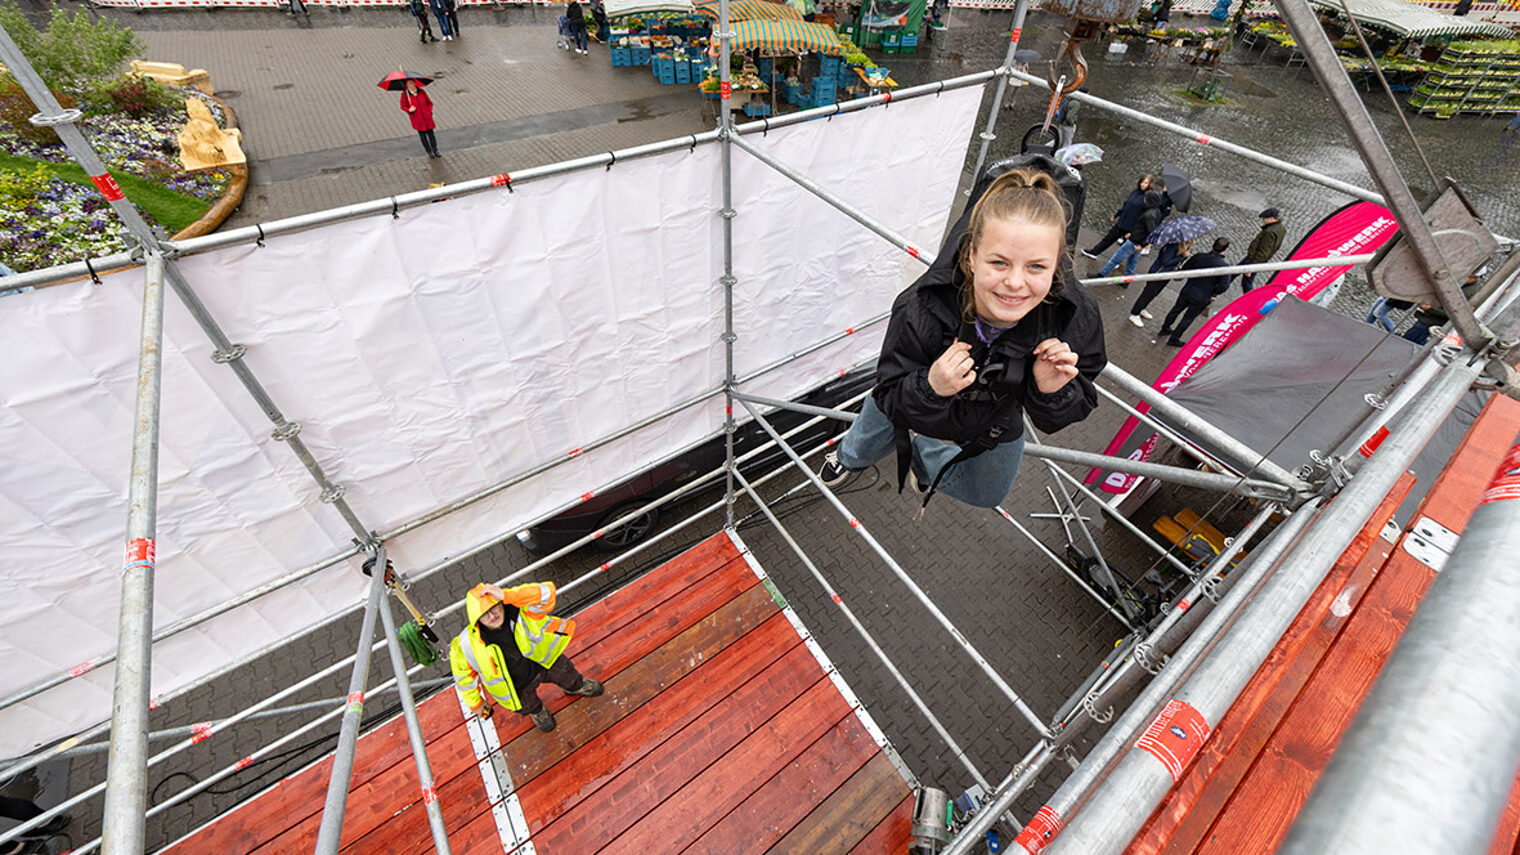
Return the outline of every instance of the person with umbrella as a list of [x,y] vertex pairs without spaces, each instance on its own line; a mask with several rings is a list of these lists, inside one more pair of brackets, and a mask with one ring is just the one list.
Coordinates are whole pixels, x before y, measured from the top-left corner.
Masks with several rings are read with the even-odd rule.
[[[1168,272],[1175,269],[1189,258],[1192,242],[1198,237],[1214,229],[1217,223],[1205,217],[1187,216],[1165,222],[1150,235],[1151,243],[1162,247],[1155,261],[1146,273],[1152,274]],[[1154,317],[1146,308],[1165,288],[1170,280],[1153,280],[1145,283],[1144,288],[1132,307],[1128,320],[1137,327],[1144,327],[1144,321]]]
[[[1261,229],[1249,245],[1241,264],[1260,264],[1268,262],[1281,245],[1285,234],[1285,226],[1281,223],[1279,210],[1274,207],[1269,207],[1260,212],[1259,216],[1262,221]],[[1249,292],[1254,286],[1255,273],[1240,273],[1242,292]]]
[[1166,214],[1165,202],[1162,191],[1152,189],[1145,192],[1143,199],[1144,208],[1118,249],[1100,271],[1099,276],[1107,276],[1122,263],[1125,267],[1125,276],[1134,274],[1142,249],[1148,254],[1151,232],[1160,225]]
[[433,81],[430,77],[399,70],[388,75],[377,85],[388,91],[401,91],[400,108],[408,114],[413,129],[417,131],[423,147],[429,158],[442,157],[438,151],[434,129],[433,104],[422,88]]
[[[1185,280],[1180,294],[1164,321],[1160,334],[1169,336],[1165,343],[1169,346],[1180,347],[1185,344],[1182,337],[1195,319],[1207,309],[1213,297],[1227,292],[1232,277],[1228,274],[1209,276],[1200,276]],[[1229,238],[1215,238],[1210,252],[1193,256],[1181,266],[1181,270],[1194,270],[1228,266],[1223,254],[1230,244]]]
[[1154,178],[1151,174],[1145,173],[1136,181],[1136,185],[1119,209],[1111,217],[1111,227],[1093,247],[1081,249],[1082,254],[1090,259],[1097,259],[1105,249],[1132,230],[1136,220],[1144,208],[1144,194],[1153,188]]

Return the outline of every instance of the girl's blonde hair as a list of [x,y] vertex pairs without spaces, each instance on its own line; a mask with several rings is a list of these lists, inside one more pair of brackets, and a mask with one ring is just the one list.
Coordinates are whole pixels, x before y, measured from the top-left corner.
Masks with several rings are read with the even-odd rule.
[[977,202],[973,208],[966,235],[960,247],[958,263],[965,280],[962,289],[962,312],[968,322],[975,318],[975,311],[971,255],[981,240],[987,223],[993,220],[1019,219],[1030,223],[1054,228],[1059,236],[1057,263],[1049,296],[1057,296],[1064,286],[1061,270],[1067,253],[1066,229],[1069,212],[1066,200],[1055,179],[1045,172],[1031,169],[1014,169],[998,177]]

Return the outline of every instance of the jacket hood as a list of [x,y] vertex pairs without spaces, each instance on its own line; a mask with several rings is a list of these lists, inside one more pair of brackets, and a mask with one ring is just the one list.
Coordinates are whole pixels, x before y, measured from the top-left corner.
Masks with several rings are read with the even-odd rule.
[[481,582],[468,591],[465,598],[467,622],[470,626],[474,626],[478,621],[481,615],[497,604],[503,602],[501,588]]
[[1146,190],[1143,198],[1145,207],[1150,208],[1160,208],[1163,204],[1163,194],[1156,189]]

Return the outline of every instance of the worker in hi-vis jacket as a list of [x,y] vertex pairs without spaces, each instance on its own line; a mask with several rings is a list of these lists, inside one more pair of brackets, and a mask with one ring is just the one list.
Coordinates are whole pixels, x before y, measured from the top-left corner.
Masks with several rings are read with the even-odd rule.
[[492,713],[488,697],[508,709],[531,717],[538,729],[547,733],[555,728],[555,718],[537,696],[537,685],[547,679],[567,693],[593,697],[603,694],[603,683],[582,676],[564,652],[574,632],[574,622],[549,615],[556,602],[556,585],[541,581],[505,589],[482,582],[466,594],[467,627],[450,642],[450,662],[458,693],[473,715],[488,718]]

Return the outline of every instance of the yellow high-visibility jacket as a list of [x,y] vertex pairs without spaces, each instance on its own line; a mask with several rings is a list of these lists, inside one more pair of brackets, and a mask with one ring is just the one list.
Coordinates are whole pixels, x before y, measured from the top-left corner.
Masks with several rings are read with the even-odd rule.
[[556,602],[556,586],[551,582],[529,583],[506,589],[483,583],[472,588],[466,595],[467,626],[450,642],[450,663],[456,684],[456,690],[472,712],[479,711],[485,703],[481,689],[509,711],[521,709],[517,688],[512,684],[501,648],[482,640],[478,625],[479,617],[500,601],[520,609],[512,632],[522,655],[547,669],[554,664],[570,642],[575,627],[574,620],[565,620],[548,614]]

